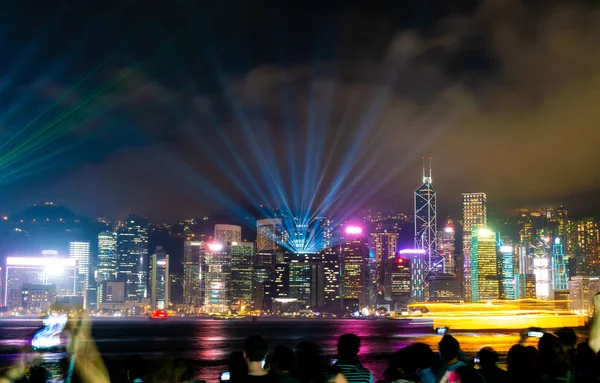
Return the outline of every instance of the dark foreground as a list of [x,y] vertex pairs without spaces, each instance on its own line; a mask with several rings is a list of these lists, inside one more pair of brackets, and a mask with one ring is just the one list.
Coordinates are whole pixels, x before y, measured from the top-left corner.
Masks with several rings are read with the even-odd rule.
[[[321,345],[327,355],[334,357],[337,339],[345,333],[353,333],[362,338],[361,362],[372,371],[376,380],[380,378],[388,363],[387,359],[391,353],[415,341],[425,342],[435,350],[441,336],[434,334],[430,325],[385,319],[374,321],[346,320],[261,320],[254,322],[243,320],[238,321],[174,319],[165,322],[126,318],[122,319],[94,319],[93,336],[115,379],[125,372],[127,359],[137,354],[145,360],[156,361],[166,357],[179,357],[188,359],[197,369],[199,378],[211,383],[217,382],[219,373],[226,370],[227,359],[233,350],[240,350],[245,338],[255,333],[265,337],[271,349],[278,345],[294,346],[304,339],[315,341]],[[0,365],[11,363],[24,348],[28,346],[33,334],[41,324],[40,320],[0,319]],[[517,332],[471,332],[454,334],[465,352],[471,355],[484,346],[491,346],[503,356],[519,339]],[[55,382],[62,381],[60,362],[66,355],[62,353],[34,353],[29,351],[31,357],[39,356],[52,374]]]

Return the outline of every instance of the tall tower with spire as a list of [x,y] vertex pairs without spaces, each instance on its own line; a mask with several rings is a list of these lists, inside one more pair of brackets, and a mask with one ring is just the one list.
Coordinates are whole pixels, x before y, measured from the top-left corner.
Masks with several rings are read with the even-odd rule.
[[444,258],[438,254],[437,247],[437,226],[436,203],[436,193],[432,183],[431,158],[427,170],[424,161],[422,171],[422,185],[415,190],[414,197],[414,207],[415,211],[414,215],[415,231],[414,243],[416,248],[425,250],[425,277],[432,274],[444,273]]

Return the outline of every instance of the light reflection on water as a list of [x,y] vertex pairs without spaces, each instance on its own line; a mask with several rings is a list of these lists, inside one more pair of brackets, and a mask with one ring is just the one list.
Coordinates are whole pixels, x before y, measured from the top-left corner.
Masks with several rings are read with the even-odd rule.
[[[404,321],[384,320],[373,321],[343,320],[262,320],[255,322],[243,320],[238,321],[173,319],[166,322],[153,322],[138,319],[118,318],[114,319],[95,319],[93,327],[94,337],[99,349],[107,360],[122,360],[137,354],[146,359],[158,359],[164,356],[190,358],[198,361],[201,367],[198,377],[213,383],[218,381],[219,373],[226,370],[227,359],[232,352],[241,349],[244,339],[253,333],[265,337],[271,349],[281,344],[293,347],[303,340],[310,340],[319,343],[327,356],[335,356],[337,338],[346,333],[353,333],[361,337],[361,362],[372,371],[376,380],[381,378],[390,354],[400,348],[417,341],[426,343],[435,350],[440,339],[427,324],[416,326]],[[29,342],[33,333],[41,326],[41,321],[12,320],[0,320],[0,364],[5,365],[12,362]],[[454,333],[466,354],[473,354],[482,347],[491,346],[504,355],[511,346],[518,342],[519,337],[516,332],[497,333],[491,332]],[[56,382],[61,381],[59,361],[66,356],[61,353],[30,353],[31,358],[37,355],[52,374]]]

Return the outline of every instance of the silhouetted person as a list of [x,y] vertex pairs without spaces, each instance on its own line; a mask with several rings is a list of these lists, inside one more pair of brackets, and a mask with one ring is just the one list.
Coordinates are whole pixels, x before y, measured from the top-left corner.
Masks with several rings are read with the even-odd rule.
[[451,376],[448,383],[456,383],[454,382],[463,383],[487,383],[481,374],[474,368],[469,366],[464,365],[458,367],[451,373],[455,376]]
[[346,334],[341,336],[338,342],[338,356],[339,360],[336,364],[342,371],[349,383],[373,383],[373,378],[369,370],[363,367],[358,360],[358,356],[360,349],[360,340],[355,334]]
[[512,383],[531,382],[537,381],[538,377],[535,367],[536,360],[538,355],[538,351],[535,347],[531,346],[526,347],[520,344],[516,344],[510,348],[507,357],[508,367],[507,371],[508,375],[508,381]]
[[481,368],[479,372],[485,379],[486,383],[503,383],[507,381],[507,372],[498,367],[497,363],[499,359],[498,353],[490,347],[485,347],[478,352],[479,364]]
[[257,383],[272,382],[273,378],[268,375],[268,371],[262,367],[262,362],[266,357],[268,348],[266,343],[263,338],[257,335],[255,335],[250,337],[244,342],[243,353],[249,371],[243,381],[247,383]]
[[540,339],[538,343],[539,356],[538,359],[538,369],[542,379],[542,382],[558,382],[563,381],[570,382],[572,378],[570,359],[566,348],[556,335],[545,333]]
[[235,351],[229,356],[228,370],[230,374],[230,383],[238,383],[243,382],[248,372],[248,367],[242,351]]
[[299,379],[293,376],[291,372],[294,367],[295,363],[295,355],[293,350],[287,347],[283,346],[278,346],[274,351],[272,355],[271,362],[271,367],[270,372],[274,372],[277,383],[300,383]]
[[329,367],[329,364],[324,355],[321,347],[316,343],[309,341],[301,341],[296,348],[296,365],[292,374],[299,379],[301,383],[322,383],[326,371]]
[[440,381],[448,371],[449,372],[455,371],[458,367],[467,366],[467,364],[459,359],[460,351],[460,347],[459,342],[452,336],[447,334],[442,337],[439,343],[439,351],[440,357],[443,363],[439,370],[437,374],[437,380]]

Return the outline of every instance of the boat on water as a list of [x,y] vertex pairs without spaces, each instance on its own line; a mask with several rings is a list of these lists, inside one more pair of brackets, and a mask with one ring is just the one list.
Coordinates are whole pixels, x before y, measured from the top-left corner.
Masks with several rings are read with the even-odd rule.
[[164,310],[156,309],[158,310],[154,310],[149,317],[150,320],[155,320],[166,321],[168,318],[168,313]]
[[561,306],[564,302],[547,301],[531,299],[526,300],[504,301],[497,301],[482,303],[466,303],[456,304],[434,303],[419,303],[409,305],[407,312],[392,317],[392,319],[412,319],[421,322],[430,322],[434,329],[447,328],[454,330],[506,330],[532,328],[554,329],[564,327],[576,328],[586,326],[587,316],[568,310]]

